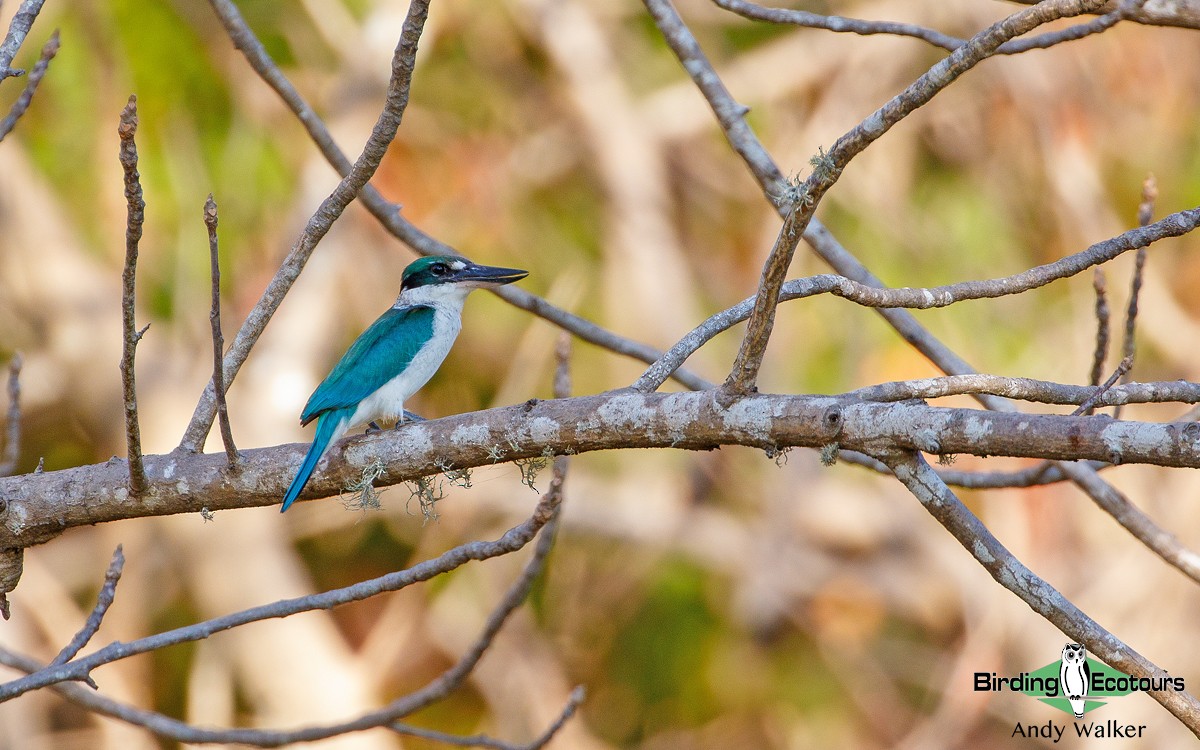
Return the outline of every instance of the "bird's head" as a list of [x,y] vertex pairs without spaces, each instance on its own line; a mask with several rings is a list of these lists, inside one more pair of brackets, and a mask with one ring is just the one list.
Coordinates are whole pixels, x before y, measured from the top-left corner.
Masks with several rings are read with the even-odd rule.
[[514,282],[528,275],[526,270],[478,265],[462,258],[450,256],[431,256],[418,259],[407,266],[402,275],[401,296],[409,298],[431,298],[456,293],[463,296],[473,289],[499,286]]

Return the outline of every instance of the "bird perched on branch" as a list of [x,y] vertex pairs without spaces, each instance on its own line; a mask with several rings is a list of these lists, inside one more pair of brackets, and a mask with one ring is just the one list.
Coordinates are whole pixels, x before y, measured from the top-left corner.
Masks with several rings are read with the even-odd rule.
[[394,305],[361,334],[310,397],[300,417],[302,426],[316,419],[317,425],[315,439],[284,497],[281,512],[286,511],[300,494],[318,463],[333,443],[353,425],[405,419],[404,402],[430,379],[444,361],[461,328],[461,312],[466,298],[473,289],[496,287],[525,278],[527,270],[477,265],[459,257],[435,256],[415,260],[403,271],[400,295]]

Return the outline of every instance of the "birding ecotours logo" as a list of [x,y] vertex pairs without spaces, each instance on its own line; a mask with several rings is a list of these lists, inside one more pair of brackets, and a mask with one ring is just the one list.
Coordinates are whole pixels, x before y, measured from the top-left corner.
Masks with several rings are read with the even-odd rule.
[[[975,692],[1018,692],[1034,698],[1074,718],[1073,729],[1079,738],[1143,737],[1147,726],[1123,723],[1115,719],[1103,721],[1082,721],[1088,713],[1106,705],[1114,699],[1135,692],[1170,690],[1185,691],[1185,679],[1164,674],[1151,677],[1132,677],[1089,657],[1083,644],[1067,643],[1062,647],[1060,659],[1031,672],[1025,672],[1009,677],[1000,676],[993,672],[974,672],[974,688]],[[1043,723],[1015,724],[1012,737],[1035,737],[1057,741],[1067,732],[1067,723],[1050,720]]]

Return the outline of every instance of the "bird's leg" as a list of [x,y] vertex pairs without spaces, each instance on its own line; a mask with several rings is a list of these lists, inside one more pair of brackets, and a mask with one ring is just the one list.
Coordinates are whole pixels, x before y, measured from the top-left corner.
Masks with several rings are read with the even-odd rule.
[[404,410],[400,419],[398,419],[393,429],[397,429],[405,422],[415,422],[426,421],[426,419],[408,410]]
[[382,431],[382,428],[374,421],[369,422],[366,430],[366,434],[370,434]]

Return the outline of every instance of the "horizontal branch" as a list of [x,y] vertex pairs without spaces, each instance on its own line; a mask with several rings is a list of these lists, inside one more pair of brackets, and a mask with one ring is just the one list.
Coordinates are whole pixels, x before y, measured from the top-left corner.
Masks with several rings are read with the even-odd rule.
[[[1148,0],[1139,6],[1131,9],[1126,14],[1126,20],[1146,25],[1167,26],[1195,29],[1200,29],[1200,0]],[[1122,4],[1121,0],[1111,0],[1095,12],[1107,14],[1118,11]],[[1012,0],[1015,2],[1028,5],[1033,4],[1039,0]]]
[[[542,456],[628,448],[676,448],[708,451],[728,444],[775,450],[790,446],[818,448],[831,444],[873,455],[891,449],[918,450],[933,454],[964,454],[1133,463],[1200,468],[1200,424],[1118,421],[1106,416],[1031,415],[929,406],[918,402],[875,403],[825,396],[751,395],[726,410],[719,407],[712,392],[644,394],[623,390],[576,398],[539,401],[410,424],[393,431],[349,438],[331,450],[331,458],[310,482],[303,498],[330,497],[361,478],[369,464],[385,465],[377,484],[386,486],[445,471]],[[45,542],[69,528],[129,518],[277,504],[308,447],[301,443],[245,451],[241,469],[231,473],[223,454],[172,454],[146,457],[147,490],[135,503],[126,488],[124,461],[0,479],[0,549],[25,547]]]
[[1039,380],[983,374],[973,374],[884,383],[856,390],[844,395],[864,400],[887,402],[919,398],[924,399],[960,395],[988,394],[1018,400],[1039,403],[1063,405],[1081,405],[1096,397],[1089,407],[1103,407],[1136,403],[1200,403],[1200,384],[1186,381],[1171,381],[1125,384],[1104,389],[1099,386],[1085,386],[1062,384]]
[[[1157,222],[1132,229],[1053,262],[1006,277],[966,281],[930,288],[885,288],[873,278],[857,280],[833,274],[824,274],[785,281],[779,291],[778,302],[831,293],[863,306],[879,309],[900,308],[923,309],[948,306],[959,302],[1020,294],[1081,273],[1088,268],[1110,261],[1128,251],[1144,248],[1159,240],[1189,233],[1200,226],[1200,206],[1170,215]],[[758,297],[751,297],[703,321],[651,365],[631,387],[640,391],[655,391],[684,361],[713,337],[750,317]],[[947,370],[971,369],[917,325],[911,317],[888,318],[908,340],[928,355],[939,354],[933,360]],[[857,265],[822,228],[816,235],[823,250],[846,256],[847,265]]]

